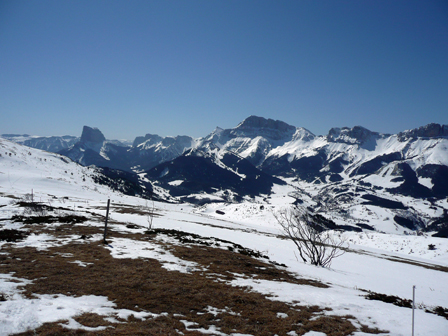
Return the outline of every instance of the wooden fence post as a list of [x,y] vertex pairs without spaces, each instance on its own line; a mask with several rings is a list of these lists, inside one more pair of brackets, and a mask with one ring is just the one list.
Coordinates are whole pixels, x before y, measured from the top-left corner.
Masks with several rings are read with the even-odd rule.
[[105,222],[104,234],[103,243],[106,244],[107,244],[106,239],[107,231],[107,227],[109,211],[110,203],[110,199],[108,199],[107,206]]
[[416,286],[414,284],[413,289],[413,294],[412,311],[412,336],[414,336],[414,325],[415,321],[414,317],[415,305],[415,290]]

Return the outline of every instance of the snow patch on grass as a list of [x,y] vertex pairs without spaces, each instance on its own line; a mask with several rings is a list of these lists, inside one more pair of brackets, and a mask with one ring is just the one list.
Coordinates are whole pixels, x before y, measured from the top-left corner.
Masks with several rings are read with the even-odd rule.
[[178,271],[182,273],[189,273],[193,271],[198,271],[202,269],[199,265],[193,262],[180,259],[176,257],[170,252],[164,249],[158,244],[150,242],[140,241],[124,238],[113,238],[110,242],[111,247],[110,250],[112,256],[116,258],[132,258],[130,259],[139,258],[146,258],[157,259],[165,269],[172,271]]

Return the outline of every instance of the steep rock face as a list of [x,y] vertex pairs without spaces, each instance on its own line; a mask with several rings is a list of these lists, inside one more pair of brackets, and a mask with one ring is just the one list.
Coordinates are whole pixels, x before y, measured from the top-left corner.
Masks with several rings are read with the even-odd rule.
[[351,144],[362,144],[370,140],[375,137],[378,137],[380,134],[376,132],[373,132],[363,127],[359,126],[356,126],[352,128],[345,127],[341,128],[331,128],[326,138],[330,142],[337,142]]
[[398,133],[398,139],[401,141],[405,141],[411,138],[435,138],[448,137],[448,125],[442,125],[435,123],[430,124],[414,129]]
[[84,126],[83,129],[80,141],[86,143],[101,143],[105,141],[106,139],[101,131],[97,128],[92,128],[88,126]]
[[[100,167],[107,167],[115,169],[126,169],[128,168],[126,163],[123,166],[123,161],[126,162],[126,159],[122,157],[126,151],[125,147],[117,146],[107,142],[102,132],[97,128],[93,128],[88,126],[84,126],[80,140],[70,147],[59,151],[59,154],[64,155],[81,164],[87,166],[94,165]],[[122,155],[117,155],[118,152]]]
[[261,117],[254,116],[250,116],[233,129],[223,131],[233,136],[254,137],[262,136],[263,137],[272,140],[280,140],[291,137],[297,128],[286,123],[278,120],[266,119]]
[[262,137],[271,143],[277,145],[291,140],[297,128],[286,123],[278,120],[267,119],[255,116],[251,116],[243,121],[236,128],[222,130],[219,134],[219,138],[215,139],[221,144],[235,138],[244,138],[253,139],[258,137]]

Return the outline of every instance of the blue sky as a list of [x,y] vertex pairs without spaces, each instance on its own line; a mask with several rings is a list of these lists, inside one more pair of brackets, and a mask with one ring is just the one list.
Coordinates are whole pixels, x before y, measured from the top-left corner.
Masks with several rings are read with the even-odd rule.
[[99,127],[108,139],[130,139],[143,134],[206,136],[217,126],[231,129],[251,114],[281,120],[296,126],[304,127],[316,134],[326,134],[331,127],[360,125],[381,133],[394,133],[433,122],[448,124],[448,1],[368,1],[301,1],[232,1],[169,1],[86,1],[27,1],[0,0],[0,133],[26,133],[36,135],[80,135],[83,125]]

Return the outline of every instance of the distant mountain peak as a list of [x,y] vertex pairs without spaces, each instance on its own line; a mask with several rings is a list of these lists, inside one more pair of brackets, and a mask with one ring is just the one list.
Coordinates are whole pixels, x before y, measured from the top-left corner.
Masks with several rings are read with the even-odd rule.
[[7,139],[9,138],[22,137],[30,137],[30,135],[28,134],[1,134],[0,136]]
[[101,143],[105,141],[106,139],[101,131],[97,128],[93,128],[88,126],[84,126],[83,129],[81,137],[81,142]]
[[263,129],[269,129],[278,131],[282,132],[289,131],[295,131],[296,127],[290,125],[282,121],[278,120],[268,119],[252,115],[240,123],[235,129],[243,130],[256,128]]
[[213,132],[211,133],[218,134],[219,134],[224,131],[224,129],[218,126],[217,126]]
[[133,143],[133,147],[136,147],[140,145],[145,143],[148,146],[154,145],[163,140],[164,139],[160,136],[155,134],[147,134],[144,136],[140,136],[136,137]]
[[380,134],[377,132],[373,132],[361,126],[355,126],[352,128],[347,127],[337,128],[331,128],[327,136],[327,140],[334,142],[353,143],[357,142],[359,143],[363,143],[370,139],[373,136],[377,136]]
[[225,136],[229,136],[230,138],[241,137],[255,138],[259,136],[275,141],[289,141],[292,137],[296,130],[296,127],[279,120],[267,119],[256,116],[250,116],[243,121],[234,128],[226,130],[220,134]]

